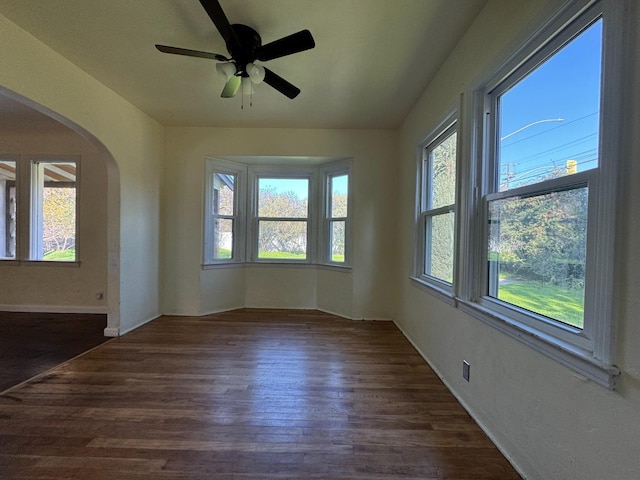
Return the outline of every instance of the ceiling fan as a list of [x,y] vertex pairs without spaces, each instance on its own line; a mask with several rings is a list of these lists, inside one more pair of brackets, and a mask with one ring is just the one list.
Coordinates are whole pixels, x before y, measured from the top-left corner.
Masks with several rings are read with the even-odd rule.
[[314,48],[315,42],[309,30],[303,30],[262,46],[261,36],[251,27],[240,24],[230,24],[218,0],[199,0],[201,4],[223,38],[230,57],[224,55],[158,44],[154,45],[160,52],[216,60],[222,63],[216,65],[217,70],[228,78],[220,97],[227,98],[234,97],[240,88],[251,92],[254,84],[264,82],[292,100],[300,93],[300,89],[267,68],[255,63],[257,60],[263,62]]

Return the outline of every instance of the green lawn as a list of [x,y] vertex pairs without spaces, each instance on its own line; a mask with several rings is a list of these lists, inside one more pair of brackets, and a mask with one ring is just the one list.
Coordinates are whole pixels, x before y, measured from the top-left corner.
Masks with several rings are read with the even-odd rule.
[[72,261],[72,262],[76,260],[76,256],[75,249],[68,249],[64,250],[58,251],[53,251],[48,253],[43,256],[43,260],[50,261]]
[[265,252],[263,251],[259,253],[259,259],[278,259],[301,260],[306,260],[306,253],[301,253],[297,254],[285,252]]
[[537,313],[583,329],[584,293],[581,289],[571,289],[544,285],[538,282],[515,280],[501,283],[498,295],[499,299]]

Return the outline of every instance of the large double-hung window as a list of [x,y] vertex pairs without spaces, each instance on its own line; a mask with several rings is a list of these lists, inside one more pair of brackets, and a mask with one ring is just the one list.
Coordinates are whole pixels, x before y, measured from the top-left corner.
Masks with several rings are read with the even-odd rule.
[[455,253],[455,228],[457,141],[457,127],[454,114],[423,144],[420,168],[420,174],[418,234],[416,257],[416,277],[431,286],[451,293],[454,279]]
[[533,47],[533,52],[508,74],[485,89],[481,117],[476,121],[483,127],[485,143],[476,183],[480,195],[476,217],[482,220],[475,231],[483,236],[482,249],[475,248],[476,267],[470,299],[483,312],[481,316],[492,324],[605,385],[612,386],[616,369],[611,367],[612,291],[612,260],[615,207],[615,149],[606,141],[614,132],[605,119],[612,121],[614,109],[602,110],[613,95],[605,96],[603,79],[612,73],[604,62],[605,41],[604,27],[609,19],[599,4],[592,2],[592,6],[575,4],[557,16],[555,23],[564,26]]
[[[619,370],[613,364],[614,239],[616,228],[616,194],[619,148],[617,139],[622,126],[621,89],[623,74],[622,42],[625,37],[624,1],[585,0],[566,3],[530,40],[469,95],[463,95],[462,106],[468,114],[462,121],[469,123],[463,138],[453,122],[446,121],[421,146],[416,244],[415,279],[466,312],[610,389]],[[452,150],[457,142],[462,151],[455,170]],[[456,180],[461,185],[457,197],[454,193]]]
[[290,177],[274,174],[256,175],[255,180],[257,194],[253,224],[256,232],[254,246],[253,258],[257,260],[277,260],[305,261],[309,258],[310,212],[310,189],[312,182],[312,172],[308,176],[298,177]]

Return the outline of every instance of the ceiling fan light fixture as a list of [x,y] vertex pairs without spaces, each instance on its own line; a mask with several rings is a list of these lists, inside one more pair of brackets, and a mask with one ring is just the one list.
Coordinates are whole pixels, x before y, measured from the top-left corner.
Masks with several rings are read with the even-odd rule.
[[242,91],[244,95],[251,95],[256,92],[255,91],[252,81],[249,77],[242,77]]
[[222,63],[217,63],[216,68],[217,72],[224,77],[228,81],[232,76],[236,74],[236,65],[232,62],[226,62]]
[[248,63],[246,67],[246,72],[251,80],[254,84],[258,84],[262,83],[265,77],[265,68],[259,65],[252,63]]
[[216,64],[216,70],[226,81],[222,94],[222,98],[230,98],[234,96],[244,83],[242,79],[247,78],[248,85],[243,88],[243,92],[254,85],[264,83],[292,100],[300,93],[300,89],[275,73],[268,68],[252,63],[256,60],[263,62],[305,51],[315,47],[315,41],[309,30],[303,30],[263,45],[261,37],[257,31],[247,25],[230,23],[220,4],[220,0],[199,0],[201,5],[224,40],[229,56],[215,53],[157,44],[156,49],[163,53],[215,60],[222,63]]

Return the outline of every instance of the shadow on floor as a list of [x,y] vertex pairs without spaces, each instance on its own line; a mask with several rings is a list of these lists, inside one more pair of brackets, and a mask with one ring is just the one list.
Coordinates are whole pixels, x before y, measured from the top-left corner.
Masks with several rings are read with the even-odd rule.
[[104,335],[107,319],[105,314],[61,314],[0,312],[0,393],[5,390],[54,367],[108,340]]

